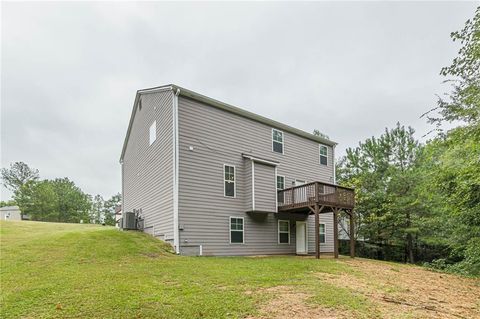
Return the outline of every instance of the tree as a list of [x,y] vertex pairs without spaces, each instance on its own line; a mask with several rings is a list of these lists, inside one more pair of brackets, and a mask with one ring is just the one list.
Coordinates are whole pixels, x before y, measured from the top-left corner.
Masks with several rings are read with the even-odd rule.
[[[480,144],[475,139],[473,134],[465,133],[470,129],[467,127],[460,127],[450,131],[444,136],[440,136],[428,143],[422,156],[423,182],[420,198],[430,210],[432,218],[427,221],[430,229],[436,234],[429,234],[434,240],[448,246],[450,250],[447,266],[451,269],[471,274],[480,274],[480,217],[480,162],[479,158],[480,150]],[[449,263],[455,265],[448,266]]]
[[92,223],[99,223],[109,225],[115,225],[115,208],[121,204],[121,195],[119,194],[113,195],[109,200],[104,200],[102,196],[97,194],[91,202],[91,206],[90,217]]
[[15,201],[13,200],[9,200],[7,201],[0,201],[0,207],[13,206],[17,205]]
[[14,196],[15,200],[18,204],[23,215],[29,215],[31,220],[38,221],[50,221],[55,222],[59,221],[58,203],[58,199],[53,186],[48,180],[38,181],[30,180],[23,185],[16,191]]
[[20,208],[23,214],[28,214],[32,220],[41,221],[77,223],[81,221],[85,222],[89,222],[89,213],[91,205],[88,195],[84,193],[71,181],[67,178],[58,178],[54,180],[44,180],[40,181],[30,180],[23,185],[15,192],[14,197]]
[[90,216],[90,219],[92,223],[99,224],[103,223],[104,219],[104,200],[102,196],[97,194],[98,195],[95,195],[92,201]]
[[104,223],[107,225],[115,225],[115,210],[117,206],[121,205],[121,194],[117,194],[113,195],[110,199],[104,202]]
[[[429,122],[435,124],[441,134],[427,144],[422,165],[427,168],[424,188],[428,204],[436,213],[430,222],[436,225],[445,242],[451,250],[450,259],[455,263],[447,267],[453,270],[476,275],[480,274],[480,215],[480,58],[480,7],[478,7],[473,19],[467,21],[463,30],[451,33],[452,41],[459,41],[462,45],[456,57],[450,66],[442,68],[440,73],[447,78],[447,82],[452,83],[452,91],[437,100],[437,107],[426,113]],[[460,122],[459,126],[447,132],[440,130],[442,122]],[[438,112],[438,116],[433,116],[432,112]]]
[[89,212],[91,208],[91,204],[88,195],[83,192],[80,188],[75,185],[75,183],[67,178],[57,178],[50,182],[57,196],[58,202],[58,221],[60,222],[77,223],[81,221],[84,222],[89,222]]
[[356,188],[356,216],[362,222],[358,226],[360,234],[364,237],[375,242],[404,245],[410,262],[414,262],[414,242],[418,228],[419,217],[422,211],[419,204],[416,200],[414,191],[416,186],[417,179],[415,174],[418,155],[421,149],[419,144],[413,135],[415,131],[411,128],[406,128],[398,123],[394,129],[387,130],[378,138],[372,137],[360,143],[358,147],[346,149],[347,155],[339,161],[337,172],[337,181],[346,186],[352,186]]
[[[443,122],[455,122],[459,121],[464,124],[468,128],[465,133],[475,135],[477,140],[480,139],[480,7],[478,7],[473,20],[467,20],[465,27],[460,31],[450,33],[453,41],[459,41],[462,45],[457,56],[452,62],[450,66],[442,68],[440,74],[446,77],[450,77],[445,81],[452,84],[452,92],[448,93],[443,97],[439,97],[436,107],[423,115],[427,116],[429,122],[436,124],[439,130]],[[438,111],[437,116],[431,114]]]
[[327,139],[329,139],[329,136],[321,132],[318,129],[314,129],[313,134],[313,135],[321,137]]
[[16,162],[10,165],[10,169],[4,168],[1,169],[1,175],[4,186],[14,192],[21,188],[25,184],[29,181],[35,181],[39,179],[38,169],[33,169],[23,162]]

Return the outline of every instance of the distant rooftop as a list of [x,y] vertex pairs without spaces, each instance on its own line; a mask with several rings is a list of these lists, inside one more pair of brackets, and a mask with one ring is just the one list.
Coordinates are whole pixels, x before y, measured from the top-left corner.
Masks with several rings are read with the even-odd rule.
[[2,207],[1,206],[0,211],[5,211],[20,210],[19,207],[20,206],[4,206],[6,207]]

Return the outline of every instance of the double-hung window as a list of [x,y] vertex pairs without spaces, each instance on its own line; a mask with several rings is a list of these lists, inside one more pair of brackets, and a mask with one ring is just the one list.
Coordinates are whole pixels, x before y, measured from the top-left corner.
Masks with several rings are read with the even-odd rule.
[[326,243],[326,230],[325,223],[320,223],[319,226],[319,233],[320,243]]
[[283,244],[289,244],[290,242],[290,222],[287,220],[278,220],[278,243]]
[[284,152],[284,136],[283,132],[276,129],[272,129],[272,149],[275,153],[276,152],[283,154]]
[[324,165],[328,165],[328,150],[327,146],[323,145],[321,145],[319,146],[320,160],[320,164]]
[[277,190],[283,190],[285,187],[285,177],[280,175],[277,175]]
[[224,167],[224,196],[227,197],[235,197],[236,189],[236,184],[235,186],[236,181],[235,176],[235,166],[225,164]]
[[230,217],[230,243],[244,243],[244,221],[242,217]]

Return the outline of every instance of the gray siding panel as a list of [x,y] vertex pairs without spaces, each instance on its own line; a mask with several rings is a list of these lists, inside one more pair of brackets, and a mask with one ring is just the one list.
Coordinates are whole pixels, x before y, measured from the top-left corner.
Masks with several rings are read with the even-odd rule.
[[[321,213],[320,216],[320,223],[325,223],[326,233],[326,243],[320,243],[320,252],[333,252],[334,248],[333,233],[333,213]],[[315,219],[312,214],[308,219],[308,249],[309,253],[315,253]]]
[[253,210],[252,193],[252,165],[254,165],[252,160],[249,160],[245,159],[243,165],[244,187],[244,204],[245,206],[244,211],[249,211]]
[[[145,218],[146,231],[153,235],[162,239],[169,240],[173,238],[173,113],[173,95],[172,90],[141,95],[141,111],[137,108],[125,152],[122,171],[124,213],[136,209],[142,209],[142,213]],[[156,141],[149,146],[149,128],[156,120]]]
[[[243,152],[260,158],[280,162],[277,173],[285,177],[285,184],[287,188],[296,180],[333,182],[333,153],[329,146],[329,166],[324,166],[319,164],[319,146],[316,142],[284,131],[284,155],[272,151],[271,131],[273,127],[179,96],[179,209],[180,245],[202,245],[204,255],[238,255],[295,253],[295,221],[306,217],[292,214],[267,214],[245,213],[251,199],[251,170],[250,161],[242,158]],[[236,165],[236,198],[224,198],[223,177],[223,164]],[[229,244],[229,216],[244,217],[244,244]],[[290,244],[278,244],[278,219],[290,219],[291,235]],[[308,237],[314,236],[314,226],[309,217]],[[327,251],[331,248],[325,244],[321,251]],[[327,238],[333,234],[327,227]],[[309,248],[313,249],[314,245],[309,243]],[[275,180],[270,184],[275,186]]]
[[255,211],[276,212],[276,182],[275,167],[255,162],[254,165],[254,187],[255,207]]

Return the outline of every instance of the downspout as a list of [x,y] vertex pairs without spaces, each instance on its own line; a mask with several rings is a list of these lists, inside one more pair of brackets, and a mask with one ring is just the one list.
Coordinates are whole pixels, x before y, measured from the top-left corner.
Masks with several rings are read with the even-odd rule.
[[278,197],[277,180],[277,167],[276,165],[274,169],[275,173],[275,179],[274,183],[275,195],[275,212],[278,213]]
[[332,147],[332,155],[333,161],[332,159],[333,165],[333,184],[337,185],[336,184],[336,167],[335,150],[336,145],[335,143]]
[[254,162],[252,158],[251,163],[251,169],[252,189],[252,211],[255,211],[255,183],[254,166]]
[[[123,223],[123,217],[125,212],[124,197],[124,160],[122,159],[121,158],[119,162],[121,166],[121,184],[122,182],[121,189],[121,210],[122,214],[121,218]],[[118,224],[120,230],[122,229],[122,225]]]
[[173,144],[173,158],[174,162],[173,167],[174,172],[173,179],[173,216],[174,238],[174,245],[176,253],[179,254],[180,252],[180,245],[179,222],[179,217],[178,213],[179,203],[178,197],[179,197],[179,152],[178,129],[178,97],[180,93],[180,89],[177,88],[173,98],[173,130],[174,128],[173,137],[174,135]]

